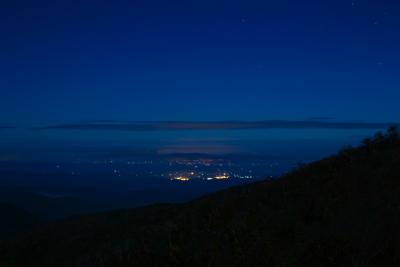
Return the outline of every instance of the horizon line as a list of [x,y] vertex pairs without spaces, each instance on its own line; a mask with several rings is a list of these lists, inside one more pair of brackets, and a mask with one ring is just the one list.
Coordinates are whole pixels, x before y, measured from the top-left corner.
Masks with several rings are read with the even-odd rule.
[[205,130],[245,130],[268,129],[349,129],[384,129],[393,126],[399,127],[400,123],[388,122],[376,122],[350,121],[317,120],[309,119],[307,120],[259,120],[255,121],[245,120],[206,121],[129,121],[107,120],[103,120],[80,123],[75,123],[57,124],[31,128],[34,130],[93,130],[116,131],[182,131]]

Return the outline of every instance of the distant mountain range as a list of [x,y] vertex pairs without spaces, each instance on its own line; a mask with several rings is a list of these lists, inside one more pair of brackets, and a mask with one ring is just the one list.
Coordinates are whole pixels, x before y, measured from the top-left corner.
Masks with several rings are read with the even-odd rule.
[[122,210],[106,213],[76,217],[53,223],[17,240],[0,242],[0,266],[60,267],[159,266],[316,266],[400,266],[400,138],[395,128],[391,128],[386,134],[379,133],[373,138],[364,140],[360,147],[343,149],[336,155],[311,164],[298,166],[295,170],[279,179],[230,188],[184,204],[161,204],[130,210]]

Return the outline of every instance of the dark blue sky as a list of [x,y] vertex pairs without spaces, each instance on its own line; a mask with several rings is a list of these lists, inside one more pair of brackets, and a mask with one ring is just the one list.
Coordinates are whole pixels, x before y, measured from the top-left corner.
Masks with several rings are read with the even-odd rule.
[[0,126],[38,127],[54,124],[80,122],[90,120],[263,120],[278,119],[295,120],[316,117],[330,117],[340,120],[358,120],[378,122],[398,122],[400,111],[400,2],[391,0],[279,1],[94,1],[9,1],[1,4],[1,59]]
[[386,0],[262,1],[47,1],[2,1],[0,9],[1,31],[0,54],[0,160],[52,160],[90,158],[113,154],[133,155],[147,153],[254,153],[303,159],[315,159],[334,152],[344,144],[355,144],[378,129],[386,128],[388,124],[399,122],[400,106],[400,2]]

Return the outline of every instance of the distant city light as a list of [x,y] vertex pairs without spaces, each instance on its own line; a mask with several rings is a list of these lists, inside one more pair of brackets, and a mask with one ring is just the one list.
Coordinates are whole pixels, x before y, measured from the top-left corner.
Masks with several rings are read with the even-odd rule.
[[179,176],[178,177],[174,177],[173,180],[182,181],[188,181],[191,179],[189,177]]
[[228,179],[231,177],[228,175],[224,175],[226,174],[222,175],[215,176],[215,179],[219,180]]
[[[221,158],[193,158],[178,157],[169,159],[151,160],[132,159],[124,160],[107,159],[101,160],[91,161],[92,164],[110,165],[110,172],[115,177],[129,176],[134,177],[164,177],[169,180],[174,181],[181,181],[183,182],[199,180],[208,181],[226,181],[238,179],[254,179],[268,177],[269,173],[263,174],[266,169],[275,169],[279,166],[278,162],[258,160],[252,161],[242,165],[234,161]],[[58,169],[63,169],[59,163],[54,166]],[[80,175],[76,169],[71,175]]]

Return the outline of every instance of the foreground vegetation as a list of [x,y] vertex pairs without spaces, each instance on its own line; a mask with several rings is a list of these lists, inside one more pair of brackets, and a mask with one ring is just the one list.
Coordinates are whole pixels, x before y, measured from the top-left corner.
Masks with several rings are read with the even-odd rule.
[[400,138],[395,128],[391,128],[386,134],[378,133],[374,138],[364,140],[361,146],[356,148],[345,148],[336,155],[311,164],[300,166],[290,174],[273,181],[266,181],[222,191],[185,204],[156,205],[138,209],[78,217],[58,222],[18,240],[1,244],[0,251],[0,267],[23,266],[93,267],[128,266],[325,266],[400,266]]

